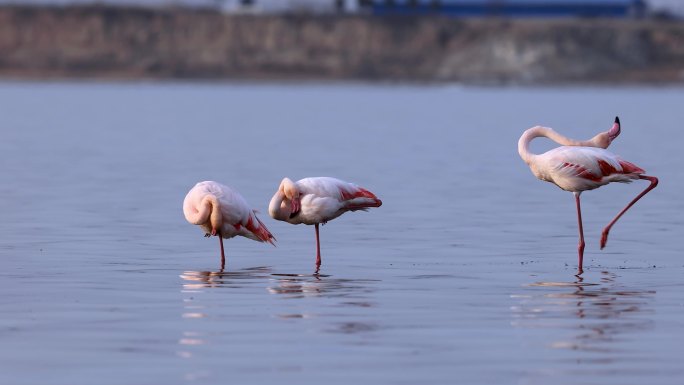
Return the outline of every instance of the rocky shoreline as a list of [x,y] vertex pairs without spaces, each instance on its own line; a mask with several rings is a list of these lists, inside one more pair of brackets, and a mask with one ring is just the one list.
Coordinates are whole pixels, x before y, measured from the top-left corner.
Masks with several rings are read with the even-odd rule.
[[482,83],[548,84],[582,82],[632,83],[684,83],[684,22],[661,20],[619,20],[585,19],[532,20],[417,18],[376,18],[368,16],[318,15],[229,15],[207,10],[127,8],[101,6],[79,7],[40,7],[0,6],[0,78],[195,79],[259,80],[263,79],[360,80]]

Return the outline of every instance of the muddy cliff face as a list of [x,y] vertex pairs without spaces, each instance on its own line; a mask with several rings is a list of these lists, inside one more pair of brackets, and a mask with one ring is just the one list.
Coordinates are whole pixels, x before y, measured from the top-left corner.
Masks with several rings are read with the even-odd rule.
[[638,82],[684,82],[684,23],[649,20],[458,20],[438,18],[378,18],[358,16],[268,16],[228,15],[207,11],[174,10],[104,7],[0,7],[0,77],[59,77],[285,79],[337,79],[541,83],[580,81]]

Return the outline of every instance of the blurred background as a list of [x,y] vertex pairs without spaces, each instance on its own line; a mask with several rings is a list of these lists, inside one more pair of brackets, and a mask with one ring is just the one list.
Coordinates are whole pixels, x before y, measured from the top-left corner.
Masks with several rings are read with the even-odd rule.
[[56,78],[113,78],[334,79],[387,80],[500,84],[505,83],[527,84],[581,82],[683,82],[684,63],[684,9],[681,2],[669,0],[468,0],[289,0],[108,0],[95,2],[84,0],[35,0],[18,2],[0,1],[0,76],[7,78],[51,77]]

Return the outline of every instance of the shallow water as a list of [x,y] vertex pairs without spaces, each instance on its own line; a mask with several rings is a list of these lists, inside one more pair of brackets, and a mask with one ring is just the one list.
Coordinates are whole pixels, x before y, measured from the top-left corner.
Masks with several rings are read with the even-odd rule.
[[[445,384],[449,383],[580,384],[679,384],[684,373],[680,358],[684,352],[684,280],[681,153],[684,88],[556,88],[538,89],[363,85],[1,83],[0,179],[0,291],[0,384],[64,384],[309,383]],[[611,185],[582,195],[586,239],[585,274],[575,278],[577,233],[573,195],[535,179],[517,155],[517,139],[524,129],[537,124],[549,125],[572,137],[587,138],[610,127],[614,115],[620,115],[624,130],[610,149],[659,177],[662,182],[615,225],[606,250],[598,250],[600,230],[646,183]],[[294,226],[267,218],[267,206],[282,177],[298,178],[327,174],[358,183],[376,193],[385,202],[380,209],[346,214],[321,228],[323,264],[320,274],[314,274],[314,231],[310,226]],[[279,240],[276,248],[244,239],[226,240],[228,266],[219,272],[218,242],[184,220],[180,206],[186,191],[199,180],[217,180],[239,189]],[[551,145],[534,143],[537,152]]]

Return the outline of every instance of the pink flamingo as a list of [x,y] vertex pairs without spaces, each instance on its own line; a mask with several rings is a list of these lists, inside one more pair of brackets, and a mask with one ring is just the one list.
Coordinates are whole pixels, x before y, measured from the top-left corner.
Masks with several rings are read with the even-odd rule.
[[283,179],[277,191],[271,200],[269,206],[269,213],[272,218],[294,224],[300,224],[315,225],[317,258],[316,263],[317,268],[320,268],[321,260],[319,234],[319,224],[327,222],[338,217],[348,211],[366,210],[372,207],[380,207],[383,203],[373,193],[354,184],[330,177],[312,177],[293,182],[287,178]]
[[204,181],[198,183],[189,191],[184,200],[183,209],[186,220],[192,224],[199,225],[205,233],[205,237],[214,236],[219,236],[221,255],[221,270],[225,264],[225,256],[223,242],[223,238],[230,238],[239,235],[261,242],[268,242],[272,244],[275,239],[266,227],[258,218],[242,196],[238,192],[227,186],[213,181]]
[[[620,133],[620,122],[617,116],[611,130],[599,134],[587,141],[576,141],[563,136],[546,127],[536,126],[525,131],[518,142],[518,150],[521,157],[530,167],[532,172],[538,179],[556,184],[560,188],[573,193],[576,201],[579,231],[579,243],[578,247],[579,263],[579,274],[583,273],[583,254],[585,245],[583,233],[580,204],[580,195],[583,191],[592,190],[612,182],[619,182],[628,183],[636,179],[650,180],[650,185],[638,195],[623,209],[616,216],[603,230],[600,245],[601,250],[605,247],[610,229],[625,212],[642,197],[658,185],[658,181],[656,177],[644,175],[644,170],[637,166],[620,158],[605,149]],[[546,137],[554,141],[562,146],[539,155],[531,153],[528,148],[531,140],[537,137]]]

